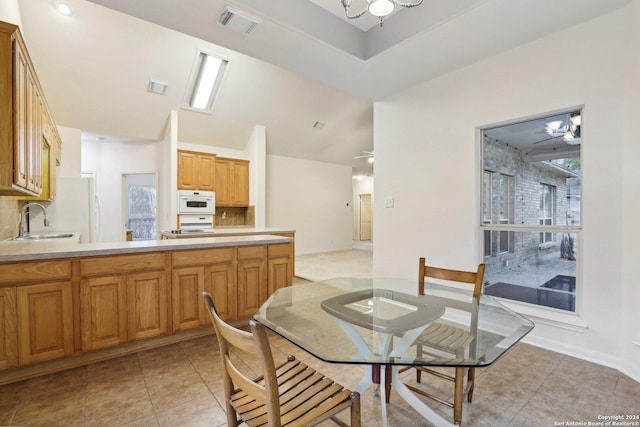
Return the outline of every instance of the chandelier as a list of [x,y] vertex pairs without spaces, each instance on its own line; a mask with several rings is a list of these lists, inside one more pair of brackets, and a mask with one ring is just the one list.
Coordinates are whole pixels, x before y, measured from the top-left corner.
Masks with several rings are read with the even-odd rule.
[[355,19],[364,15],[367,11],[373,15],[379,18],[380,27],[382,26],[384,17],[385,17],[392,13],[396,5],[401,7],[408,8],[419,6],[423,0],[415,0],[412,2],[404,2],[397,0],[367,0],[367,5],[365,9],[352,15],[350,12],[351,0],[340,0],[345,10],[345,14],[348,19]]

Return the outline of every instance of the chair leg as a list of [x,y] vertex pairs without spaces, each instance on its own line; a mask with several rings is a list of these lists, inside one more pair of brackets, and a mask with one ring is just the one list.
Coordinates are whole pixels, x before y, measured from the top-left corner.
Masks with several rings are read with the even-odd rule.
[[352,392],[350,396],[351,406],[350,411],[351,409],[350,416],[350,423],[351,427],[361,427],[361,417],[360,398],[360,394],[356,392]]
[[467,395],[467,400],[468,402],[472,402],[473,393],[475,384],[475,368],[469,368],[468,372],[468,376],[467,380],[469,385],[469,389]]
[[[417,347],[417,358],[422,358],[423,354],[423,350],[422,345],[418,344]],[[422,371],[418,368],[416,368],[416,379],[417,383],[420,383],[421,381],[421,375]]]
[[464,370],[464,368],[460,367],[456,367],[455,370],[454,393],[454,424],[461,424],[462,418],[463,396]]

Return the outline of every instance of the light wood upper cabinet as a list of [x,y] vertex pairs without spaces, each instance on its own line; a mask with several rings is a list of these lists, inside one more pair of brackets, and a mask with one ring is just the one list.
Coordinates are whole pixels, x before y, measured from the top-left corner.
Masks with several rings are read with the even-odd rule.
[[215,187],[215,160],[216,156],[212,154],[201,153],[179,150],[178,153],[178,189],[209,191],[214,191]]
[[[45,175],[42,170],[44,142],[47,132],[59,142],[60,138],[57,129],[49,121],[50,116],[45,97],[37,78],[36,73],[19,30],[15,25],[0,22],[0,194],[39,196],[46,182],[52,180],[55,186],[55,168],[48,168]],[[43,200],[51,200],[50,194],[46,194]],[[59,149],[55,153],[59,162]]]
[[225,158],[217,157],[215,166],[216,180],[216,206],[227,207],[245,207],[249,206],[249,161],[245,160]]

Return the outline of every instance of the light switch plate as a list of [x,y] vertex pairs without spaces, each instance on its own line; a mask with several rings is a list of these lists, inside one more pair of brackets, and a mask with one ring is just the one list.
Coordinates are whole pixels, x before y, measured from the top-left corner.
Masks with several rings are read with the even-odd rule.
[[393,208],[394,206],[394,198],[392,197],[388,197],[384,199],[384,204],[385,208]]

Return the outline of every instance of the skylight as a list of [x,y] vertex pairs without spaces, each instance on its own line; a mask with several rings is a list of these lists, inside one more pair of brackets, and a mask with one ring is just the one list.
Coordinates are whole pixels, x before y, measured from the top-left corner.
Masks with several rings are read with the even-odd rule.
[[214,101],[221,84],[228,61],[208,53],[199,50],[191,74],[188,89],[183,108],[211,114],[213,109]]

